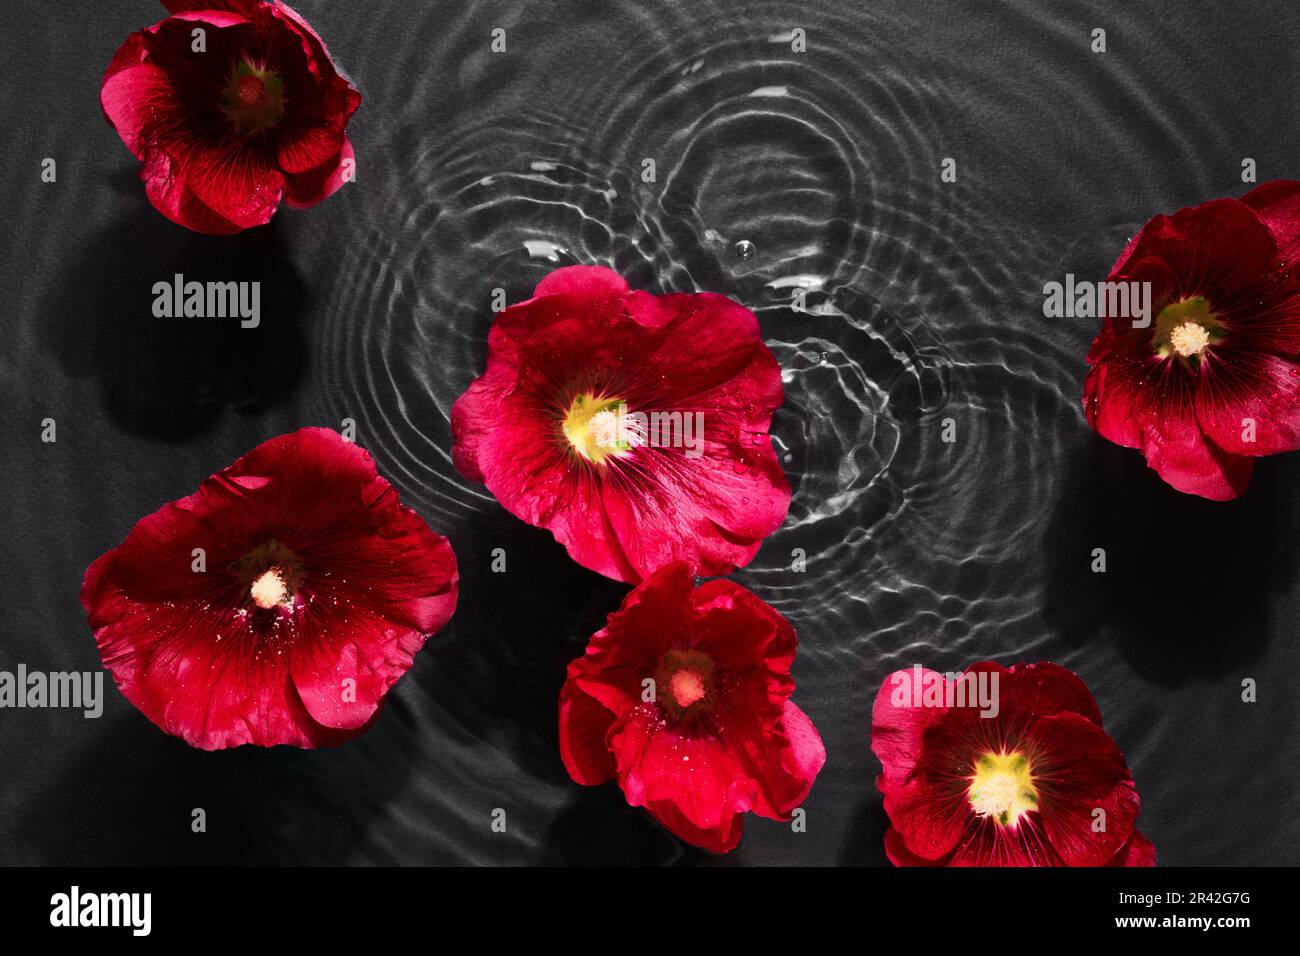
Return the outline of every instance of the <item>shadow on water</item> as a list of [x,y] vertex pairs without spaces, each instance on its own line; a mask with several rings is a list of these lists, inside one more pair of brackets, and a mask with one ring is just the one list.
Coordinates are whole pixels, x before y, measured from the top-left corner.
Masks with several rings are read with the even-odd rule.
[[[461,577],[455,638],[429,643],[435,661],[412,676],[425,693],[456,718],[467,741],[505,738],[510,754],[523,770],[537,778],[557,782],[569,780],[558,755],[557,702],[568,661],[582,654],[590,635],[604,626],[608,614],[616,609],[630,587],[577,565],[547,531],[532,527],[495,507],[460,526],[453,535]],[[505,562],[504,572],[492,570],[497,556]]]
[[[1216,502],[1176,492],[1146,466],[1141,454],[1095,437],[1079,446],[1070,458],[1066,488],[1057,503],[1044,545],[1052,560],[1043,614],[1057,631],[1076,644],[1087,644],[1105,631],[1112,634],[1136,671],[1156,683],[1172,686],[1225,673],[1260,654],[1270,627],[1273,597],[1286,589],[1297,571],[1295,541],[1297,516],[1293,490],[1300,479],[1300,455],[1260,459],[1248,490],[1234,502]],[[1095,548],[1105,548],[1106,573],[1091,572]]]
[[[305,305],[305,287],[288,256],[288,245],[276,221],[231,237],[199,235],[169,222],[149,205],[140,182],[113,177],[114,188],[134,194],[130,212],[97,234],[81,249],[53,303],[45,308],[47,343],[70,375],[97,380],[106,412],[129,434],[175,442],[203,432],[228,406],[247,413],[260,412],[291,392],[303,376],[306,364],[301,319]],[[260,282],[260,325],[244,329],[239,318],[156,318],[154,284],[172,281],[178,273],[188,282]]]
[[[88,748],[68,762],[38,797],[28,803],[17,829],[22,859],[47,865],[326,865],[347,863],[365,840],[372,820],[402,787],[410,773],[414,728],[391,702],[363,735],[337,748],[317,750],[245,747],[211,753],[194,749],[154,728],[142,715],[133,713],[104,720]],[[194,832],[195,809],[203,810],[206,831]]]
[[[461,722],[458,730],[468,741],[503,740],[511,760],[529,778],[558,786],[569,802],[547,808],[545,833],[536,862],[548,864],[613,865],[667,864],[680,861],[687,850],[638,808],[630,807],[615,783],[589,788],[571,781],[562,763],[558,746],[557,705],[568,662],[582,654],[591,635],[605,625],[607,615],[617,609],[630,587],[592,572],[572,561],[548,532],[529,526],[495,507],[457,531],[456,547],[461,570],[461,605],[456,615],[462,623],[454,640],[434,643],[437,660],[414,676],[424,691]],[[504,549],[505,572],[492,571],[495,550]]]
[[584,787],[574,784],[577,793],[574,800],[554,816],[547,834],[545,855],[541,861],[544,865],[621,866],[669,865],[683,862],[695,856],[710,856],[681,843],[653,820],[643,808],[630,806],[617,784],[612,782],[596,787]]
[[853,866],[892,866],[884,851],[884,840],[889,821],[884,809],[882,798],[877,794],[852,810],[852,816],[847,835],[837,861],[838,865]]

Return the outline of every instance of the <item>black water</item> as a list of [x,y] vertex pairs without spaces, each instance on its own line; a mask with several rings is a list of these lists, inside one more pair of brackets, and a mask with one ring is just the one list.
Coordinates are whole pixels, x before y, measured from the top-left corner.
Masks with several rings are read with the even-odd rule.
[[[194,752],[158,731],[113,691],[98,722],[60,711],[0,711],[0,863],[303,862],[717,862],[681,846],[609,787],[587,790],[569,782],[556,752],[555,701],[565,666],[626,590],[571,563],[546,534],[521,525],[450,467],[447,410],[483,365],[492,289],[521,299],[547,270],[568,262],[607,262],[645,289],[721,291],[755,310],[785,373],[787,396],[774,433],[796,491],[789,519],[738,579],[781,610],[800,631],[796,698],[822,731],[830,758],[807,803],[808,833],[753,818],[729,863],[884,863],[868,712],[884,674],[917,662],[948,671],[980,659],[1054,659],[1084,676],[1132,769],[1144,802],[1140,823],[1165,864],[1300,863],[1296,499],[1300,455],[1263,461],[1245,498],[1222,505],[1179,496],[1159,483],[1136,456],[1093,437],[1078,406],[1092,321],[1043,318],[1041,286],[1068,273],[1100,279],[1127,237],[1150,214],[1243,190],[1241,160],[1253,157],[1262,179],[1300,176],[1300,11],[1293,2],[730,2],[639,0],[588,2],[299,2],[366,97],[352,127],[360,178],[325,205],[232,240],[187,235],[148,206],[131,158],[98,111],[101,71],[124,36],[161,16],[157,3],[16,0],[1,32],[5,305],[0,313],[0,668],[93,669],[100,663],[76,595],[85,566],[144,516],[265,438],[308,424],[358,423],[358,437],[410,504],[452,540],[462,563],[462,602],[453,623],[426,647],[369,733],[337,751]],[[268,316],[257,331],[151,319],[152,284],[175,274],[262,280]],[[495,547],[509,552],[507,575],[487,571]],[[190,833],[192,808],[207,810],[208,834]],[[1090,573],[1093,548],[1107,548],[1109,572]],[[58,160],[58,183],[39,182],[44,157]],[[1259,703],[1240,702],[1242,679],[1258,681]],[[39,441],[43,418],[58,420],[57,444]],[[492,809],[507,809],[508,833],[491,832]],[[1089,51],[1093,28],[1107,30],[1107,53]],[[489,52],[495,27],[507,30],[507,53]],[[795,548],[809,555],[805,573],[789,571]],[[806,30],[807,52],[791,50],[792,29]],[[957,182],[939,178],[947,157],[957,160]],[[806,291],[807,313],[790,309],[794,290]]]

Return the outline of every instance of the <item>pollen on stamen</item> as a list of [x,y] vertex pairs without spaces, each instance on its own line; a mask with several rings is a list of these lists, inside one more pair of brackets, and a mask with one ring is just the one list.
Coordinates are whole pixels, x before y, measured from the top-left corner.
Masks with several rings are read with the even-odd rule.
[[618,448],[623,439],[620,434],[620,423],[619,416],[610,410],[606,409],[598,412],[588,420],[587,425],[588,432],[592,439],[600,448]]
[[977,816],[1001,818],[1010,811],[1015,802],[1019,787],[1016,779],[1009,774],[996,774],[971,789],[969,802]]
[[281,571],[277,566],[264,572],[254,580],[250,588],[250,595],[257,606],[263,609],[270,609],[285,602],[288,596],[288,589]]
[[682,669],[675,672],[671,679],[669,689],[678,707],[683,709],[688,708],[706,696],[706,689],[704,680],[700,674],[688,669]]
[[1202,325],[1196,322],[1188,321],[1174,328],[1170,333],[1170,345],[1178,355],[1186,358],[1202,353],[1209,344],[1209,333]]

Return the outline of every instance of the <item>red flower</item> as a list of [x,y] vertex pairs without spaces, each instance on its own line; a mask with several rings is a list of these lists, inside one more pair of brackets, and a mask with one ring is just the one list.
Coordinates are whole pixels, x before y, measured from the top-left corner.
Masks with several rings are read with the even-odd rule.
[[370,455],[327,429],[311,428],[269,440],[200,485],[198,491],[140,520],[121,545],[98,558],[86,572],[81,596],[105,664],[125,696],[160,728],[206,750],[251,744],[332,745],[359,734],[377,712],[388,689],[407,671],[426,638],[449,620],[457,600],[456,560],[449,543],[399,502],[397,493],[377,472]]
[[681,839],[717,853],[732,850],[741,838],[742,814],[749,810],[771,819],[788,820],[807,795],[826,758],[822,740],[808,717],[789,699],[795,687],[789,672],[796,650],[796,635],[787,621],[748,590],[720,579],[695,588],[689,565],[675,561],[635,588],[602,630],[593,635],[584,656],[571,663],[560,697],[559,732],[561,755],[569,774],[578,784],[595,785],[616,777],[630,805],[645,807],[655,819]]
[[128,38],[115,55],[105,75],[100,98],[106,117],[142,164],[141,177],[153,206],[174,222],[202,233],[229,234],[268,222],[284,198],[293,209],[314,206],[337,190],[354,172],[354,155],[345,130],[361,96],[336,70],[322,40],[300,16],[283,3],[254,0],[164,0],[174,15]]
[[886,853],[897,866],[1151,866],[1156,855],[1153,846],[1134,828],[1140,801],[1122,754],[1102,728],[1099,709],[1080,678],[1053,663],[1019,664],[1006,669],[985,661],[952,678],[919,667],[889,675],[875,700],[871,744],[884,769],[877,781],[892,825],[885,838]]
[[1295,267],[1300,250],[1300,181],[1276,181],[1259,186],[1240,200],[1222,199],[1153,219],[1130,242],[1111,271],[1110,281],[1150,282],[1152,324],[1134,329],[1132,318],[1107,317],[1089,353],[1083,406],[1092,428],[1119,445],[1141,449],[1149,465],[1177,490],[1217,500],[1236,498],[1248,484],[1255,457],[1300,448],[1300,274]]
[[536,287],[534,298],[502,311],[490,331],[487,370],[456,402],[451,413],[455,465],[466,477],[483,482],[510,512],[529,523],[550,530],[578,563],[613,578],[635,583],[672,560],[687,560],[698,575],[721,575],[750,562],[764,537],[779,527],[789,508],[790,490],[770,443],[769,424],[783,397],[779,365],[764,344],[754,314],[724,297],[710,293],[657,295],[631,290],[615,272],[601,267],[576,266],[555,270]]

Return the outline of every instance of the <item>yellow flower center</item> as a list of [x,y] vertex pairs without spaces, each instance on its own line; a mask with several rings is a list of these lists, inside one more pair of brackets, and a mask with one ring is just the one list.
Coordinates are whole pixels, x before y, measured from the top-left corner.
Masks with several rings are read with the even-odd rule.
[[258,576],[252,583],[250,587],[250,595],[255,604],[260,608],[267,609],[286,603],[289,596],[289,591],[281,569],[277,566],[269,569]]
[[977,758],[973,773],[969,778],[968,799],[974,813],[981,818],[992,818],[1000,825],[1014,828],[1023,815],[1038,808],[1038,797],[1027,758],[1018,753],[996,753],[988,752]]
[[585,459],[595,464],[602,464],[611,456],[626,455],[641,441],[633,420],[628,418],[624,399],[606,397],[583,393],[573,400],[562,422],[562,432],[572,447]]
[[1204,296],[1196,296],[1168,305],[1158,314],[1152,340],[1153,350],[1162,358],[1176,356],[1184,360],[1199,359],[1226,334],[1222,323],[1211,310]]

